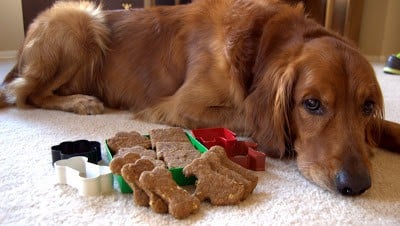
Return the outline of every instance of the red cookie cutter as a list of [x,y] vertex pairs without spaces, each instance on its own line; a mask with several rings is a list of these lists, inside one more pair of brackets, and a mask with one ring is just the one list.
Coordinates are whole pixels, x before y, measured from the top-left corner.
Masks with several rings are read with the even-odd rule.
[[196,139],[198,140],[209,149],[213,146],[218,145],[224,147],[228,157],[234,162],[242,166],[242,167],[256,171],[265,171],[265,162],[266,154],[258,151],[257,150],[257,144],[252,142],[240,141],[236,140],[236,134],[229,130],[225,128],[209,128],[205,129],[201,129],[191,130]]

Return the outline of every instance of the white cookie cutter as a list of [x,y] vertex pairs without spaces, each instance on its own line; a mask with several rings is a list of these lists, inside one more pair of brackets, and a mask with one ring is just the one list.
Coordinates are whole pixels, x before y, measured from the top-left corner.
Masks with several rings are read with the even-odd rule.
[[56,161],[54,165],[58,179],[58,183],[63,184],[67,184],[73,187],[78,189],[79,194],[85,196],[92,196],[105,194],[113,192],[113,178],[112,173],[108,166],[102,166],[88,162],[88,157],[78,156],[67,159]]

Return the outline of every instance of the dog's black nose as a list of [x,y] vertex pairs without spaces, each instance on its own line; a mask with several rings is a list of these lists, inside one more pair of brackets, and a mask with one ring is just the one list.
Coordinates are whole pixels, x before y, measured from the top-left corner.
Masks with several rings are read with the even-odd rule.
[[363,193],[371,187],[371,179],[369,174],[368,173],[354,174],[349,174],[347,171],[343,170],[338,173],[337,172],[335,183],[336,183],[336,187],[339,193],[346,196],[352,196],[359,195]]

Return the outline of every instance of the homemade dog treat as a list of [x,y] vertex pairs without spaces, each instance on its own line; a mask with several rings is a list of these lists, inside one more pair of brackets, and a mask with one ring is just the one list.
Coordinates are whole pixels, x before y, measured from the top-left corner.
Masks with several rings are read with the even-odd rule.
[[183,171],[186,176],[195,175],[197,179],[195,195],[202,201],[208,198],[213,205],[229,205],[236,204],[245,199],[254,189],[257,184],[258,180],[257,176],[252,175],[250,171],[239,166],[231,162],[228,158],[223,148],[219,146],[214,146],[207,152],[203,154],[200,158],[196,159],[190,164],[185,167]]
[[[139,158],[140,160],[140,155],[136,153],[127,153],[124,155],[113,158],[109,165],[111,171],[115,174],[121,175],[124,179],[135,192],[134,193],[134,199],[135,203],[141,206],[148,206],[149,200],[149,198],[143,190],[139,188],[133,183],[131,178],[125,179],[127,176],[126,172],[124,177],[122,174],[122,168],[126,165],[130,164],[134,164]],[[150,171],[155,166],[153,165],[152,164],[152,168],[148,167]]]
[[147,156],[142,156],[141,159],[145,159],[150,161],[156,166],[154,167],[159,167],[166,168],[166,165],[164,161],[162,160],[155,159],[151,157]]
[[[124,165],[123,170],[121,170],[122,176],[127,184],[132,188],[133,192],[133,199],[136,204],[140,206],[149,206],[149,197],[144,190],[143,190],[139,187],[135,181],[137,180],[140,175],[141,172],[136,173],[134,169],[132,169],[133,165],[131,162],[130,164],[128,164]],[[148,170],[151,170],[150,166]],[[145,170],[147,169],[142,169]]]
[[168,213],[168,207],[166,203],[158,195],[142,186],[139,181],[140,175],[144,172],[153,170],[155,166],[151,161],[143,159],[138,159],[135,163],[131,163],[124,165],[121,171],[124,179],[131,187],[133,190],[134,199],[135,203],[141,206],[150,206],[154,212],[159,213]]
[[200,206],[200,200],[195,197],[190,195],[187,191],[177,185],[175,181],[173,180],[172,175],[167,169],[163,168],[155,168],[151,171],[146,171],[141,174],[139,181],[142,187],[150,191],[155,193],[161,197],[168,205],[168,211],[174,218],[181,219],[189,216],[190,214],[195,213],[199,210]]
[[195,159],[200,157],[201,155],[193,146],[191,143],[185,142],[157,142],[156,146],[157,158],[165,161],[168,168],[182,168],[190,163]]
[[251,188],[250,186],[251,192],[255,188],[258,182],[258,177],[254,175],[252,171],[244,168],[237,164],[233,162],[228,158],[224,149],[225,148],[223,148],[219,146],[215,146],[210,149],[211,152],[206,152],[204,157],[207,158],[212,158],[211,156],[215,154],[216,155],[217,155],[219,159],[223,166],[229,169],[238,173],[245,178],[251,182]]
[[[137,154],[139,158],[150,160],[156,167],[165,167],[165,162],[160,160],[157,160],[155,151],[143,148],[144,147],[139,146],[135,146],[131,148],[124,148],[120,149],[110,162],[110,168],[112,168],[116,170],[116,174],[120,175],[122,174],[118,173],[117,168],[120,170],[124,164],[129,163],[134,163],[137,159],[135,160]],[[131,155],[130,153],[134,154],[136,155]]]
[[114,155],[119,149],[123,148],[137,146],[141,146],[145,148],[146,149],[150,149],[151,147],[151,143],[149,139],[143,136],[137,132],[136,131],[133,131],[129,132],[121,132],[117,133],[114,137],[107,139],[107,143]]
[[222,175],[226,175],[227,177],[240,184],[244,186],[244,192],[242,198],[241,196],[241,200],[243,200],[248,197],[248,195],[252,192],[254,188],[252,182],[246,179],[244,176],[237,172],[228,168],[224,165],[221,162],[215,154],[212,154],[207,157],[209,157],[208,162],[209,166],[217,173],[221,174]]
[[[245,199],[252,193],[258,182],[258,178],[250,171],[232,162],[228,157],[223,147],[215,146],[203,154],[196,150],[187,137],[182,128],[170,128],[166,129],[159,129],[150,131],[150,140],[154,150],[150,150],[140,146],[125,147],[118,149],[110,163],[110,169],[116,174],[121,175],[127,184],[133,189],[134,201],[138,206],[150,206],[153,211],[159,213],[169,213],[174,217],[178,219],[182,219],[199,210],[201,201],[208,200],[214,205],[234,205]],[[193,176],[197,177],[196,187],[193,195],[179,186],[174,180],[171,173],[167,168],[183,168],[183,172],[186,177]],[[127,133],[122,133],[123,138]]]
[[109,165],[111,171],[115,174],[122,175],[121,172],[122,167],[126,164],[130,163],[134,163],[139,159],[141,158],[139,154],[135,153],[126,153],[126,154],[121,156],[117,156],[111,160],[110,164]]
[[152,148],[155,149],[156,147],[157,142],[189,142],[189,141],[183,129],[179,127],[171,127],[173,128],[158,129],[154,129],[149,132]]
[[147,149],[141,146],[135,146],[127,148],[122,148],[118,150],[114,156],[124,155],[125,154],[131,152],[139,154],[141,157],[146,156],[150,157],[151,158],[156,159],[156,152],[153,150]]
[[[130,152],[125,153],[127,154],[117,156],[111,160],[109,166],[111,171],[116,174],[121,175],[128,184],[134,191],[134,199],[135,203],[141,206],[150,206],[155,212],[162,213],[166,213],[166,205],[162,203],[159,199],[152,194],[148,194],[144,191],[134,182],[135,178],[138,180],[141,172],[145,170],[152,170],[155,165],[162,167],[165,167],[165,162],[161,161],[148,156],[141,157],[138,153]],[[125,175],[123,170],[125,166]],[[139,161],[142,159],[143,157],[143,161]],[[150,200],[148,199],[150,195]]]
[[[167,153],[172,151],[179,150],[191,150],[195,151],[200,154],[193,146],[191,143],[185,142],[173,142],[166,141],[162,142],[157,142],[156,147],[156,155],[157,159],[164,159],[164,155],[167,155]],[[200,156],[201,155],[197,156],[200,157]]]
[[209,163],[207,159],[201,158],[195,160],[189,165],[185,167],[183,172],[186,176],[195,175],[197,179],[195,195],[200,201],[208,200],[214,205],[231,205],[239,203],[242,199],[244,195],[245,191],[244,185],[237,182],[227,176],[214,171]]

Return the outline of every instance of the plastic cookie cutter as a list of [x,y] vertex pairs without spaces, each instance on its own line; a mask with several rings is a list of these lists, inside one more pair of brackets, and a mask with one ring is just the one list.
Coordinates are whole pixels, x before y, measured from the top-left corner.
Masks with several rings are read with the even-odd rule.
[[238,141],[235,133],[225,128],[207,128],[205,129],[200,129],[192,130],[192,132],[196,139],[197,139],[208,148],[217,145],[224,147],[225,150],[229,159],[245,168],[256,171],[265,171],[265,161],[266,157],[265,153],[257,151],[257,144],[252,142]]
[[88,157],[79,156],[57,161],[54,164],[55,169],[59,184],[67,184],[77,189],[80,195],[85,196],[92,196],[105,194],[113,192],[113,178],[112,173],[108,166],[102,166],[88,162]]
[[227,153],[229,159],[245,168],[255,171],[265,171],[265,161],[266,157],[265,153],[257,151],[257,144],[252,142],[238,141],[237,141],[231,150],[225,149]]
[[88,161],[92,163],[96,163],[100,161],[102,159],[101,156],[101,152],[100,143],[96,141],[80,140],[76,140],[78,141],[66,141],[59,144],[51,147],[52,155],[52,160],[53,166],[56,161],[63,159],[67,159],[76,156],[84,156],[88,157]]
[[197,139],[205,146],[209,149],[213,146],[218,145],[223,147],[226,149],[232,149],[236,141],[237,141],[235,133],[225,128],[207,128],[205,129],[198,129],[192,130],[192,132],[196,139]]

